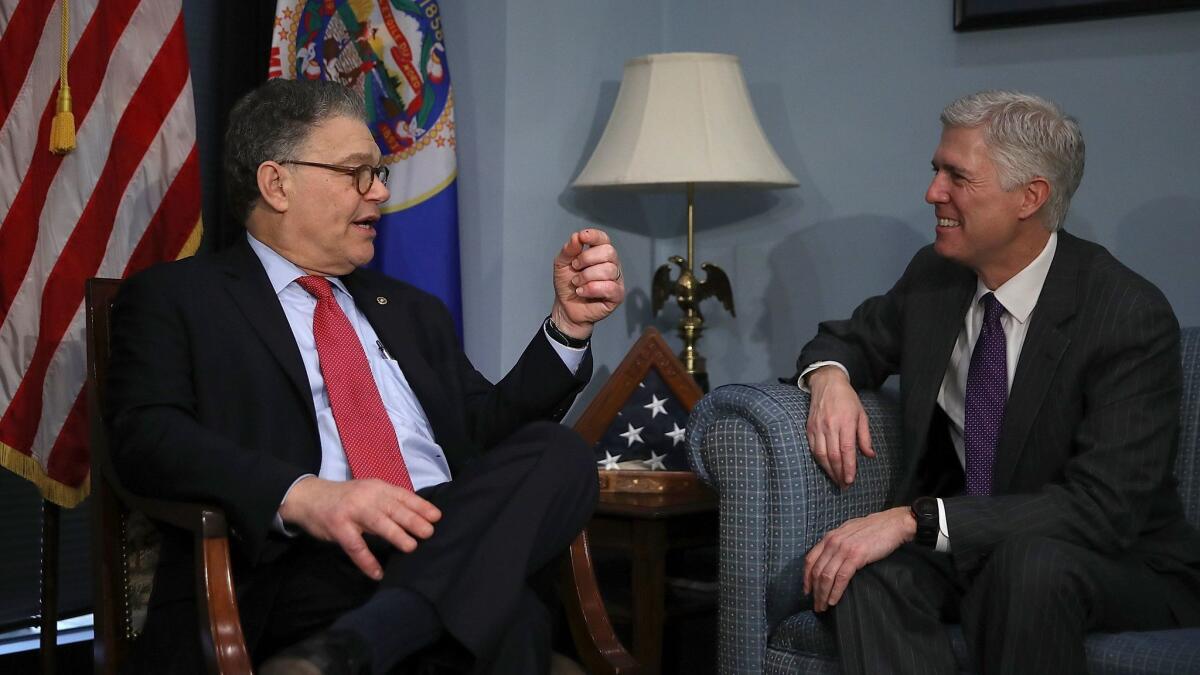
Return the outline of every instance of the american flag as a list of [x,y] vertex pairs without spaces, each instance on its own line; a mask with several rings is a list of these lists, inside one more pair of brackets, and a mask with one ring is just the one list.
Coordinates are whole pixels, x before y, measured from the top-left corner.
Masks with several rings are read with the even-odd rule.
[[689,469],[685,452],[685,431],[689,412],[672,392],[655,368],[651,367],[593,448],[600,469],[639,469],[679,471]]
[[[70,0],[66,44],[61,37],[62,13],[69,4],[46,0],[0,0],[0,211],[0,464],[37,484],[48,500],[71,507],[88,495],[89,456],[85,405],[84,282],[91,276],[124,277],[152,263],[189,254],[198,246],[201,231],[199,173],[192,94],[180,0]],[[60,49],[69,53],[68,81],[77,133],[75,150],[65,156],[49,152],[50,131],[59,96]]]

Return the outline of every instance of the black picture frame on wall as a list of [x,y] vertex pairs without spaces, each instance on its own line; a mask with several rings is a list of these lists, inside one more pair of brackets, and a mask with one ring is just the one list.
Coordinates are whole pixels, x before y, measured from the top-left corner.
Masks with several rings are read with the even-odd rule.
[[954,31],[967,31],[1103,18],[1131,15],[1176,11],[1200,8],[1200,0],[954,0]]

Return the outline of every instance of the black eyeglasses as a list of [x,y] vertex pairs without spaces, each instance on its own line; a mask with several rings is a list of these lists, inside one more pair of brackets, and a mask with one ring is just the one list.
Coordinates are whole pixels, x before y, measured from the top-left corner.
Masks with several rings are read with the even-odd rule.
[[356,190],[362,195],[366,195],[373,185],[373,181],[377,178],[386,186],[390,173],[388,166],[373,166],[366,164],[355,166],[336,165],[296,160],[282,160],[281,164],[292,164],[322,168],[354,177]]

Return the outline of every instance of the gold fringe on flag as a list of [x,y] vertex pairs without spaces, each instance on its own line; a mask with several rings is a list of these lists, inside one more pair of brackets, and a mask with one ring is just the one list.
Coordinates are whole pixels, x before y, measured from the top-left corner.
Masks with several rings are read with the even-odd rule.
[[31,482],[37,487],[43,498],[65,508],[74,508],[90,494],[91,479],[86,477],[78,487],[72,487],[50,478],[37,460],[5,444],[0,441],[0,466]]
[[180,251],[176,259],[182,259],[194,255],[198,250],[203,234],[203,223],[201,218],[197,221],[183,246]]
[[61,0],[61,40],[60,63],[60,86],[57,101],[57,106],[50,133],[50,152],[61,155],[67,154],[76,148],[76,130],[68,78],[68,51],[69,15],[68,0]]

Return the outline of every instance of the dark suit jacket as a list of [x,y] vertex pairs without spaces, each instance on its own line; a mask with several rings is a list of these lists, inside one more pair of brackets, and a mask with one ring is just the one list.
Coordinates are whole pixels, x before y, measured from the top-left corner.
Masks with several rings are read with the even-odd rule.
[[[321,453],[311,392],[296,342],[260,261],[244,240],[224,252],[153,267],[125,282],[114,306],[107,417],[112,432],[113,460],[122,480],[130,490],[147,496],[214,503],[224,509],[231,527],[235,581],[259,561],[277,558],[293,541],[271,533],[272,521],[287,489],[302,474],[319,472]],[[461,349],[450,314],[435,297],[365,268],[342,277],[356,302],[402,370],[427,415],[436,441],[445,451],[452,473],[524,424],[539,419],[560,419],[591,375],[590,355],[573,376],[543,336],[536,334],[513,370],[495,386],[474,369]],[[191,596],[191,545],[186,538],[167,530],[155,584],[155,604]]]
[[[905,468],[895,498],[899,505],[925,493],[944,498],[955,565],[968,576],[979,568],[997,543],[1018,535],[1044,536],[1071,542],[1113,557],[1134,555],[1155,569],[1177,575],[1200,592],[1200,537],[1185,521],[1172,472],[1177,446],[1181,382],[1178,323],[1160,290],[1119,263],[1104,248],[1061,231],[1056,253],[1034,312],[1011,387],[994,466],[993,497],[961,495],[962,471],[947,436],[944,417],[935,402],[969,303],[976,289],[976,274],[937,255],[930,246],[918,252],[890,292],[863,302],[849,320],[821,323],[817,337],[805,346],[797,363],[801,370],[815,361],[838,361],[848,368],[854,388],[876,388],[891,374],[900,374]],[[1200,617],[1200,607],[1176,607],[1190,617]]]

